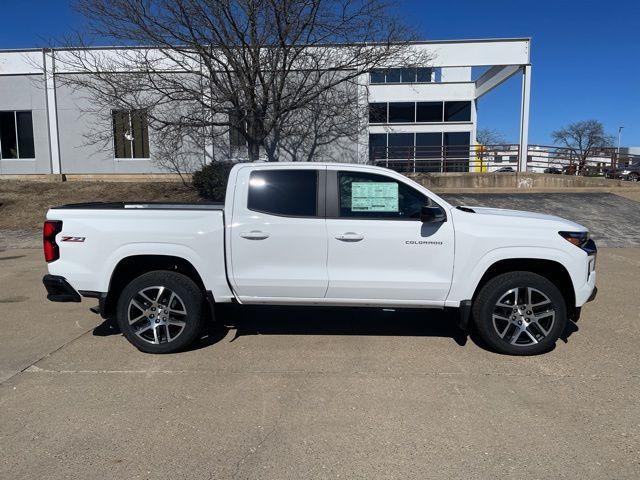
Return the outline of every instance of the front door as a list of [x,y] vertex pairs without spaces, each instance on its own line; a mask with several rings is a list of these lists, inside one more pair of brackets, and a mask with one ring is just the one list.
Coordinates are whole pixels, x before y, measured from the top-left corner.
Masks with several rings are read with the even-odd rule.
[[261,169],[249,168],[240,169],[235,189],[230,241],[230,276],[235,292],[243,303],[266,302],[283,303],[288,298],[294,300],[323,298],[328,286],[326,224],[324,216],[324,181],[325,169],[309,165],[294,169],[269,166]]
[[434,203],[424,194],[401,180],[389,176],[354,170],[327,170],[328,287],[326,299],[353,299],[355,303],[366,303],[368,299],[373,304],[442,305],[449,291],[453,272],[454,242],[453,226],[451,220],[441,223],[421,223],[420,218],[421,206]]

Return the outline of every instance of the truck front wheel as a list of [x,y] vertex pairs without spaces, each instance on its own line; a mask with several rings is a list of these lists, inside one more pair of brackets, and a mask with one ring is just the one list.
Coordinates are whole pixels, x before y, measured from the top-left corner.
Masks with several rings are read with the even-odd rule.
[[167,271],[153,271],[135,278],[123,290],[117,303],[117,320],[120,328],[126,338],[141,351],[152,353],[170,353],[181,350],[193,342],[201,331],[203,295],[197,285],[189,278],[179,273]]
[[549,280],[531,272],[517,271],[499,275],[491,279],[482,287],[475,300],[473,307],[473,317],[477,333],[490,348],[500,353],[515,355],[532,355],[548,351],[555,343],[563,331],[567,320],[566,305],[560,290]]

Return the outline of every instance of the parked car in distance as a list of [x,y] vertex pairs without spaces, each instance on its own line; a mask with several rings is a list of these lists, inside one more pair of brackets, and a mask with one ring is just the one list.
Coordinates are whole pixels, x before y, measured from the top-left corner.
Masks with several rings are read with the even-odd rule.
[[605,171],[605,177],[610,178],[614,178],[626,180],[633,182],[638,182],[640,179],[640,159],[628,164],[620,165],[616,168],[610,168]]
[[558,217],[536,213],[481,207],[456,207],[405,176],[377,166],[311,163],[241,163],[231,169],[224,204],[95,203],[67,205],[49,209],[43,232],[44,253],[49,272],[43,279],[50,301],[79,302],[81,297],[98,298],[98,312],[105,318],[115,317],[125,337],[142,352],[170,353],[188,347],[198,336],[205,320],[214,314],[218,304],[234,302],[242,304],[455,309],[460,327],[473,328],[494,351],[525,356],[550,350],[563,331],[568,319],[576,319],[582,306],[594,297],[596,247],[585,227]]
[[561,168],[555,167],[548,167],[543,170],[543,173],[550,174],[562,174],[563,172]]
[[515,169],[513,167],[509,166],[504,166],[506,167],[502,167],[496,170],[495,169],[495,173],[511,173],[515,172]]

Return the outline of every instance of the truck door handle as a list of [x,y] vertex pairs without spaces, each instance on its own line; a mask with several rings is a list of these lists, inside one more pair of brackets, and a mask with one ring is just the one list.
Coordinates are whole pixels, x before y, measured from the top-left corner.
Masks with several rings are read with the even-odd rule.
[[252,231],[239,233],[242,238],[253,240],[262,240],[267,238],[270,236],[268,233],[260,231],[254,230]]
[[353,232],[347,232],[334,237],[338,240],[348,242],[355,242],[360,241],[364,239],[364,235]]

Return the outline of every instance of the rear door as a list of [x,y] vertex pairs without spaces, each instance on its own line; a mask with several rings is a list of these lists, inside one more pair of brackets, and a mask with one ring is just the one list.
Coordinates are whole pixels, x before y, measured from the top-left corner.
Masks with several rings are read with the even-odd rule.
[[295,303],[310,299],[322,299],[328,286],[327,263],[327,240],[326,221],[324,217],[325,167],[301,164],[300,167],[270,166],[241,168],[238,173],[235,188],[229,249],[231,254],[230,277],[235,291],[242,302],[281,303],[290,299]]
[[354,304],[443,305],[451,284],[454,254],[454,233],[451,219],[442,223],[421,223],[420,218],[421,206],[435,203],[424,193],[396,177],[360,170],[341,170],[329,168],[327,172],[327,212],[329,288],[325,297],[339,302],[343,299],[352,299],[345,302]]

